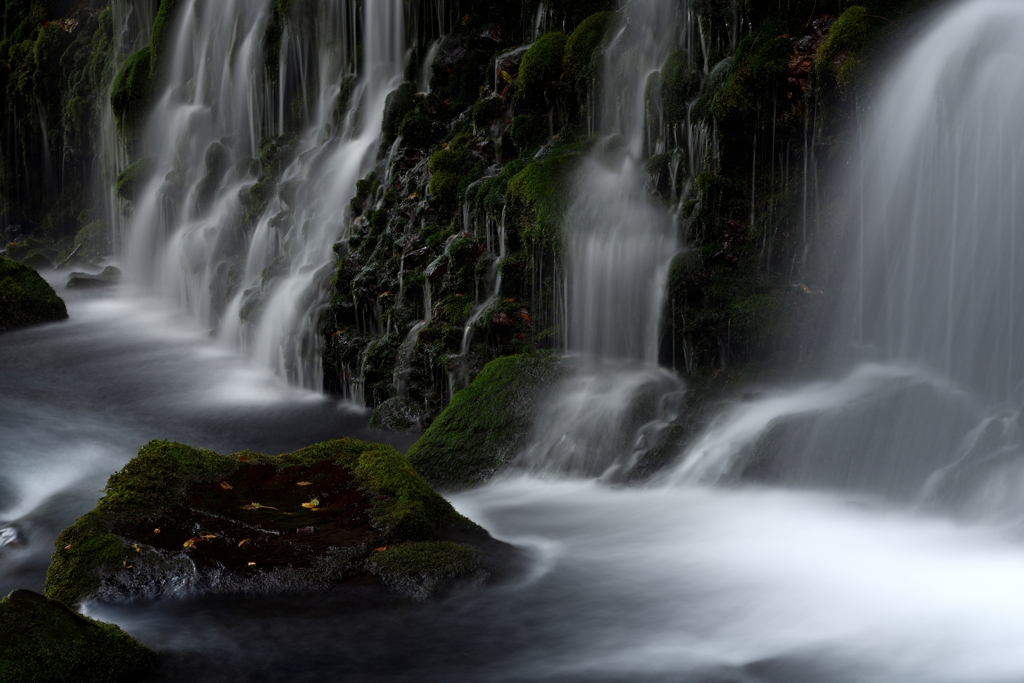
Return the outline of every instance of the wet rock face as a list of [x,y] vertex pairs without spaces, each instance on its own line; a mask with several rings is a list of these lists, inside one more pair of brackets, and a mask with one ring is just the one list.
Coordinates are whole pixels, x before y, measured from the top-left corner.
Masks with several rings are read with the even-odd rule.
[[425,599],[455,580],[478,582],[502,567],[487,562],[504,546],[457,512],[418,475],[406,458],[390,447],[342,438],[276,457],[246,451],[229,457],[170,442],[151,442],[121,471],[112,476],[96,508],[60,534],[47,577],[46,595],[73,605],[94,599],[111,601],[199,593],[266,593],[319,590],[347,584],[377,584],[414,599]]
[[74,612],[63,604],[27,590],[17,590],[0,600],[0,681],[26,683],[60,682],[75,683],[112,683],[133,680],[155,663],[156,655],[115,626],[95,621]]

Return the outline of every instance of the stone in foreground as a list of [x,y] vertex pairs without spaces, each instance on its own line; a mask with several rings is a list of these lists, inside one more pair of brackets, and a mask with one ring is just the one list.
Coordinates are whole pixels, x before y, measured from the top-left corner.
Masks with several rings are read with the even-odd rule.
[[28,265],[0,256],[0,332],[34,324],[63,320],[68,317],[65,303],[35,269]]
[[78,614],[59,602],[26,590],[17,590],[0,600],[0,683],[114,683],[131,680],[154,664],[156,655],[114,625],[98,622]]
[[345,439],[318,444],[278,457],[248,451],[226,456],[172,442],[150,442],[120,471],[111,476],[98,506],[60,534],[46,580],[46,595],[74,606],[93,599],[117,600],[201,593],[263,593],[320,590],[344,583],[377,583],[415,599],[424,599],[455,579],[483,580],[495,552],[507,548],[460,514],[425,482],[402,454],[389,446]]

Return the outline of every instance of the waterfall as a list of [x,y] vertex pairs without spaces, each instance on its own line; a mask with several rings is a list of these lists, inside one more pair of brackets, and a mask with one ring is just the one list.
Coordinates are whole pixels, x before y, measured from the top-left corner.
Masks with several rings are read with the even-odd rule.
[[677,402],[669,399],[683,389],[679,377],[658,367],[658,349],[668,267],[681,246],[674,214],[648,196],[642,162],[648,155],[646,128],[645,83],[673,50],[686,47],[688,11],[674,3],[655,0],[638,0],[625,6],[625,19],[605,51],[602,97],[597,114],[598,129],[605,135],[578,170],[563,228],[563,269],[565,309],[562,338],[573,369],[542,408],[532,435],[517,464],[536,472],[583,474],[589,476],[627,472],[647,444],[645,424],[667,425]]
[[739,477],[848,490],[889,499],[918,502],[977,516],[1024,517],[1024,444],[1021,433],[1024,369],[1024,347],[1020,344],[1021,318],[1016,309],[1024,299],[1024,279],[1015,270],[1024,260],[1024,245],[1018,199],[1024,192],[1024,123],[1018,115],[1024,105],[1024,45],[1012,37],[1024,29],[1024,6],[1009,1],[977,0],[950,8],[934,19],[890,71],[875,96],[840,187],[838,265],[833,287],[838,294],[829,357],[839,379],[771,392],[759,399],[737,404],[685,453],[672,478],[678,481],[717,481]]
[[[347,206],[355,193],[355,181],[367,173],[376,162],[385,98],[401,79],[404,57],[403,3],[399,0],[337,0],[298,8],[311,14],[286,18],[277,64],[268,63],[264,50],[274,3],[227,0],[213,3],[188,0],[178,8],[166,45],[169,67],[141,140],[143,155],[152,158],[156,171],[132,204],[124,236],[124,257],[129,283],[182,305],[215,330],[217,336],[296,384],[318,389],[322,382],[318,317],[326,304],[334,244],[343,237]],[[362,43],[361,59],[356,59],[355,48]]]

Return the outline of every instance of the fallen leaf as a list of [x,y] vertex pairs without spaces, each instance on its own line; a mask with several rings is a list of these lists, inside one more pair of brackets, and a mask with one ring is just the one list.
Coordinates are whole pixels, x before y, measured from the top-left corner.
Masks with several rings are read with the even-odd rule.
[[418,198],[418,193],[416,192],[414,192],[408,196],[409,201],[410,200],[414,200]]
[[277,510],[277,507],[266,506],[252,501],[249,505],[242,506],[242,509],[251,510],[257,510],[263,508]]
[[226,490],[234,488],[226,481],[221,481],[220,484],[221,488]]
[[250,541],[251,540],[247,538],[242,540],[238,543],[238,547],[241,547]]
[[500,74],[503,80],[507,83],[512,83],[513,77],[508,72],[504,70],[500,70]]
[[383,552],[387,550],[388,546],[384,545],[386,546],[379,547],[374,549],[374,552]]
[[154,534],[158,534],[161,533],[161,529],[159,528],[155,528],[153,532]]
[[248,458],[244,456],[242,456],[237,458],[238,462],[248,462]]
[[463,24],[461,25],[465,25],[469,20],[470,15],[468,14],[466,14],[462,19],[461,23]]
[[63,551],[70,551],[72,548],[72,544],[67,544],[63,549]]
[[203,535],[202,538],[205,539],[212,539],[217,538],[217,536],[212,534],[207,534],[209,535]]
[[302,507],[309,509],[314,509],[318,507],[320,503],[318,499],[315,498],[310,501],[305,503],[302,503]]
[[133,565],[129,565],[126,560],[124,561],[123,562],[123,567],[127,569],[129,569],[133,568]]
[[299,486],[307,486],[311,485],[311,482],[307,481],[301,481],[296,483]]
[[196,543],[202,541],[202,538],[190,538],[183,543],[183,547],[186,549],[193,549]]
[[256,563],[254,562],[249,562],[248,565],[250,567],[256,566]]
[[138,545],[139,544],[133,544],[132,546],[135,551],[135,552],[140,553],[141,551]]
[[527,312],[520,312],[520,315],[523,320],[530,323],[531,319]]

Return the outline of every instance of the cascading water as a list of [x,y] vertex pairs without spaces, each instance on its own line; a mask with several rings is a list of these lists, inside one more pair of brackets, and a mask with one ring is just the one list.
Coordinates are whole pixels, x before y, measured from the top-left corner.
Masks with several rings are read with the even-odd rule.
[[671,50],[688,46],[687,14],[672,3],[644,0],[627,5],[623,22],[605,51],[603,101],[597,114],[598,128],[607,136],[581,164],[563,228],[564,314],[562,337],[574,368],[541,411],[532,439],[519,458],[520,465],[534,471],[599,475],[614,465],[618,471],[633,461],[633,441],[640,426],[650,421],[667,422],[666,410],[676,402],[665,399],[683,388],[678,377],[657,367],[660,324],[669,264],[680,248],[674,216],[648,197],[641,161],[648,154],[644,89],[647,77],[659,68]]
[[846,489],[895,499],[918,500],[979,515],[1021,517],[1020,494],[1024,479],[1024,447],[1020,428],[1024,373],[1024,354],[1019,343],[1024,280],[1016,271],[1024,256],[1018,198],[1024,190],[1021,162],[1024,157],[1024,125],[1017,114],[1024,105],[1024,46],[1010,37],[1024,28],[1024,10],[1019,3],[979,0],[952,9],[933,22],[893,70],[874,101],[849,173],[843,178],[845,197],[840,216],[847,262],[836,282],[842,293],[835,313],[831,357],[838,368],[862,362],[843,379],[779,392],[736,406],[687,451],[673,479],[688,481],[743,477]]
[[[177,13],[167,45],[170,68],[141,143],[157,169],[133,205],[126,233],[125,262],[130,282],[173,299],[217,330],[217,334],[294,383],[318,389],[322,381],[317,321],[327,298],[326,285],[335,243],[343,236],[346,206],[355,193],[355,182],[376,162],[385,98],[401,78],[404,59],[403,2],[391,0],[361,4],[344,0],[316,4],[315,15],[292,19],[302,25],[285,24],[278,65],[264,65],[264,38],[273,3],[232,2],[184,3]],[[288,116],[305,121],[298,136],[283,135]],[[363,45],[359,81],[354,80],[356,33]],[[280,183],[271,175],[280,170]]]

